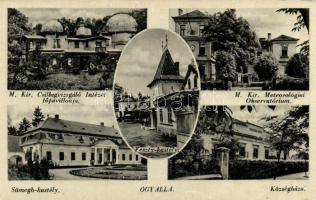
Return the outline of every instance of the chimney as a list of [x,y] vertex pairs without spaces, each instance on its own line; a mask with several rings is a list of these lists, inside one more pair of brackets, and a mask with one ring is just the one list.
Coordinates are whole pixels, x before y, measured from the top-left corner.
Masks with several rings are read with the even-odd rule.
[[59,114],[55,114],[55,119],[59,120],[57,119],[59,119]]
[[272,40],[271,39],[271,33],[268,33],[268,41]]
[[104,126],[104,122],[100,122],[100,125],[103,126]]
[[182,15],[183,14],[183,10],[182,9],[178,9],[178,15]]

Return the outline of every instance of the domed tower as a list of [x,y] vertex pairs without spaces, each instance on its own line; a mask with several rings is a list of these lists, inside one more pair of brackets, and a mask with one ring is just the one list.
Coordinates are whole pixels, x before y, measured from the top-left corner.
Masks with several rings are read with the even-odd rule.
[[111,36],[112,46],[114,49],[119,50],[121,51],[127,43],[137,31],[137,27],[138,25],[136,21],[131,15],[123,13],[118,13],[120,14],[114,14],[107,22],[106,26],[108,34]]
[[41,34],[46,38],[46,42],[45,49],[61,49],[65,48],[65,42],[66,36],[65,36],[63,27],[61,23],[56,20],[51,20],[43,25],[41,29]]
[[83,23],[79,25],[81,26],[77,29],[76,34],[77,37],[90,37],[92,36],[92,32],[90,28],[86,27],[85,26]]

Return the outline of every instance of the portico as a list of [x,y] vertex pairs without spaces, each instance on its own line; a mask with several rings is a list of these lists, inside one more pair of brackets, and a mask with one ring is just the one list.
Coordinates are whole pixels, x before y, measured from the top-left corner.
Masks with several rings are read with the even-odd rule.
[[119,147],[116,144],[109,140],[101,140],[103,141],[98,141],[93,147],[92,145],[91,158],[93,161],[94,166],[95,165],[104,165],[108,163],[112,164],[116,164],[118,160],[118,151]]

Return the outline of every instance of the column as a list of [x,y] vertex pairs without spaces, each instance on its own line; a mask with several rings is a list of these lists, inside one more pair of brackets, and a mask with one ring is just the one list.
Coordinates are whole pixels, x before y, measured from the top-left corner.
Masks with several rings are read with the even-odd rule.
[[116,155],[116,163],[115,164],[119,162],[118,157],[119,152],[118,149],[115,149]]
[[95,148],[94,159],[94,165],[98,164],[97,163],[97,147],[93,147]]
[[102,149],[102,154],[101,165],[105,164],[104,163],[104,148],[100,148]]
[[112,147],[110,147],[110,161],[111,163],[113,158],[112,157]]

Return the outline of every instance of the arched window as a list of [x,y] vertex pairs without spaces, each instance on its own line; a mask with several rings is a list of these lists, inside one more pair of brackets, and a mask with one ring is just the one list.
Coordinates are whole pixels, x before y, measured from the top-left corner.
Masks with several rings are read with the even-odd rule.
[[194,88],[197,88],[198,82],[198,78],[196,74],[194,77]]
[[188,85],[188,89],[191,89],[191,80],[189,78],[187,83]]

